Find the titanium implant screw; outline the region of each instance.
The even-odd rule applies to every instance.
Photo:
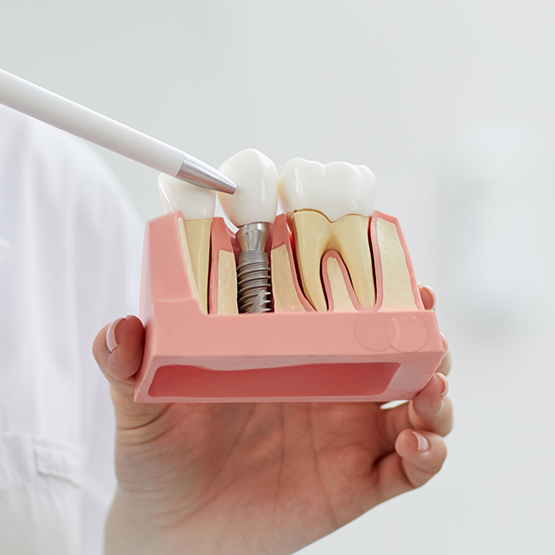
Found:
[[[270,267],[267,254],[264,249],[269,233],[269,222],[247,224],[241,227],[235,236],[241,249],[238,259],[237,270],[239,313],[260,313],[270,311],[271,295],[271,288]]]

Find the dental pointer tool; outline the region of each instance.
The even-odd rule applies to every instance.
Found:
[[[84,139],[150,167],[164,173],[201,187],[229,194],[233,194],[237,187],[233,181],[207,164],[180,150],[56,94],[0,69],[0,103]]]

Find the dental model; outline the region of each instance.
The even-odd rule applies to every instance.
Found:
[[[202,197],[203,190],[189,188],[164,175],[158,182],[167,214],[147,223],[141,298],[141,316],[146,326],[145,352],[136,387],[136,402],[350,401],[386,401],[411,398],[430,380],[446,349],[433,312],[424,309],[407,248],[397,219],[374,210],[377,183],[369,168],[338,162],[325,165],[296,158],[287,163],[279,179],[279,195],[287,213],[276,216],[278,178],[274,163],[255,149],[240,152],[221,165],[220,171],[239,185],[234,196],[219,198],[225,213],[239,231],[233,235],[222,218],[214,217],[214,196]]]
[[[270,266],[265,248],[269,236],[270,226],[275,220],[278,200],[277,171],[273,162],[260,152],[254,149],[247,149],[228,159],[219,169],[221,173],[238,184],[238,189],[234,195],[219,194],[220,203],[226,215],[238,229],[236,236],[241,251],[238,257],[237,268],[239,310],[243,313],[269,312],[270,299]]]

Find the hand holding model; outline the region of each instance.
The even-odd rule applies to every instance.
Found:
[[[133,316],[118,320],[98,334],[94,347],[95,356],[110,385],[117,421],[116,450],[117,493],[106,524],[106,554],[252,554],[279,555],[292,553],[337,529],[383,501],[424,484],[440,470],[446,455],[444,437],[452,428],[452,405],[446,396],[449,359],[446,355],[428,384],[408,403],[387,409],[377,402],[134,403],[135,383],[143,356],[145,333],[141,321]],[[280,180],[282,201],[290,217],[302,289],[296,285],[295,269],[290,256],[278,257],[279,250],[272,250],[271,291],[274,312],[335,312],[371,310],[377,299],[367,234],[375,196],[375,178],[368,168],[341,163],[323,165],[298,159],[288,162]],[[196,283],[198,306],[213,319],[243,311],[264,313],[269,307],[269,261],[239,260],[236,279],[234,254],[218,250],[214,235],[214,200],[212,192],[192,189],[164,175],[159,182],[165,209],[181,211],[190,281]],[[220,169],[240,185],[236,195],[219,199],[230,220],[245,234],[274,222],[278,194],[277,173],[272,161],[257,151],[249,150],[232,157]],[[382,257],[380,304],[394,310],[432,309],[436,299],[430,289],[413,287],[394,225],[392,239],[387,245],[390,270]],[[254,251],[241,246],[241,254],[264,257],[264,240],[259,240]]]
[[[117,493],[107,521],[106,554],[186,554],[290,554],[328,534],[382,502],[424,484],[440,470],[446,456],[444,437],[452,428],[452,406],[447,394],[446,374],[450,366],[448,355],[428,385],[410,402],[391,409],[383,409],[376,403],[140,404],[133,402],[134,378],[143,356],[144,328],[135,316],[119,320],[99,333],[94,346],[95,356],[110,385],[117,420],[116,451]],[[430,306],[429,292],[423,290],[423,301]]]

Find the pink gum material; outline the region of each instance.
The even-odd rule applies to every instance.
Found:
[[[191,292],[183,259],[178,230],[179,213],[175,212],[150,221],[146,228],[143,259],[140,315],[147,329],[143,362],[136,381],[135,400],[139,402],[248,402],[271,401],[386,401],[412,398],[430,380],[446,349],[433,311],[421,310],[380,311],[378,305],[372,310],[361,312],[325,312],[212,315],[201,312]],[[370,227],[376,273],[377,300],[381,299],[381,262]],[[398,227],[410,272],[417,307],[422,305],[406,246]],[[374,218],[381,217],[398,225],[397,219],[376,212]]]

